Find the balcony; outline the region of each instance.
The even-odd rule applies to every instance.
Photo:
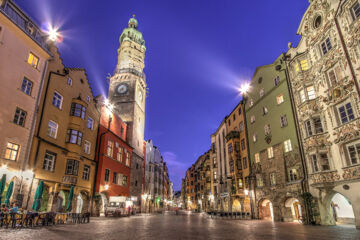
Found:
[[[357,166],[352,166],[344,168],[344,172],[343,172],[342,176],[344,180],[349,180],[360,179],[360,165],[355,165]]]
[[[337,170],[332,170],[334,171],[327,171],[316,173],[315,173],[311,175],[312,185],[316,184],[320,184],[333,183],[340,180],[341,177],[340,176],[337,172]]]
[[[240,132],[238,131],[232,131],[225,136],[227,137],[225,137],[227,142],[233,139],[239,139],[240,137]]]

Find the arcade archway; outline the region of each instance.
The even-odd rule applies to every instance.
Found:
[[[285,202],[286,212],[288,213],[286,217],[289,219],[286,221],[302,221],[303,217],[302,212],[302,207],[298,199],[293,197],[292,198],[288,198]]]
[[[351,203],[346,197],[339,193],[336,193],[332,198],[330,203],[330,207],[332,211],[333,217],[336,224],[355,224],[355,218],[353,208]]]
[[[268,199],[264,199],[260,201],[259,202],[259,217],[260,219],[269,220],[273,221],[274,220],[274,216],[272,202]]]

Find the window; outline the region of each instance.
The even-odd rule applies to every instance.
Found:
[[[70,129],[67,130],[66,142],[69,143],[80,145],[81,145],[82,139],[82,134],[83,136],[82,132],[76,130]]]
[[[84,152],[88,154],[90,154],[91,150],[91,143],[89,141],[85,140],[84,145]]]
[[[229,118],[228,122],[228,125],[231,125],[231,120]]]
[[[279,85],[280,81],[280,77],[279,76],[276,76],[275,80],[274,78],[274,84],[275,86]]]
[[[308,70],[309,68],[308,61],[305,59],[300,61],[301,70],[304,71]]]
[[[243,138],[241,141],[241,150],[245,150],[245,141]]]
[[[32,67],[36,68],[38,67],[39,59],[39,58],[32,53],[30,53],[28,57],[28,61],[27,59],[28,65],[29,63]]]
[[[234,113],[233,115],[233,121],[237,120],[236,119],[236,115]]]
[[[243,166],[245,170],[247,167],[247,159],[245,156],[243,159]]]
[[[284,102],[284,99],[282,94],[281,94],[276,97],[277,103],[278,104],[282,104],[280,103]]]
[[[360,163],[360,143],[356,143],[358,144],[352,144],[347,146],[348,152],[350,159],[349,165],[352,165]]]
[[[253,142],[256,142],[257,140],[257,134],[255,132],[253,135]]]
[[[130,155],[127,151],[126,156],[126,166],[130,166]]]
[[[231,142],[229,145],[228,143],[228,153],[232,153],[233,151],[233,147]]]
[[[24,77],[21,88],[21,92],[22,90],[25,94],[30,95],[31,95],[32,88],[33,84],[31,81]]]
[[[79,161],[71,159],[67,160],[66,170],[65,174],[69,175],[73,175],[77,176],[78,174]]]
[[[291,140],[289,139],[285,141],[284,142],[284,150],[285,152],[289,152],[293,150],[292,149]]]
[[[240,106],[238,110],[238,115],[241,115],[242,111]]]
[[[19,153],[20,145],[8,142],[7,145],[5,152],[5,159],[9,160],[16,161]]]
[[[117,154],[117,160],[120,162],[122,162],[123,149],[120,147],[118,147],[117,151],[118,149]]]
[[[352,108],[351,103],[346,103],[345,105],[341,105],[338,109],[340,116],[342,124],[344,124],[354,119],[355,117]]]
[[[71,111],[70,115],[72,116],[81,117],[83,120],[85,117],[85,109],[86,111],[85,107],[80,104],[76,103],[72,103],[71,106]]]
[[[299,93],[300,94],[300,98],[301,102],[302,103],[306,101],[306,98],[304,89],[301,89]]]
[[[330,166],[327,154],[325,153],[321,153],[319,154],[320,156],[320,164],[321,168],[323,171],[328,170],[330,170]]]
[[[354,20],[358,18],[359,18],[360,14],[360,6],[359,2],[357,2],[352,6],[351,11],[352,9],[352,15]]]
[[[322,22],[322,18],[320,15],[316,17],[314,21],[314,27],[315,29],[319,27],[320,27],[320,26]]]
[[[330,38],[328,38],[320,44],[321,46],[321,48],[323,55],[328,54],[326,53],[332,49],[332,46]]]
[[[291,169],[289,172],[289,179],[292,183],[292,181],[296,181],[298,179],[297,170],[295,169]]]
[[[307,87],[306,88],[309,101],[310,100],[315,99],[316,96],[314,86],[309,86]]]
[[[244,129],[244,123],[242,122],[240,122],[239,127],[240,132],[242,132]]]
[[[263,115],[266,115],[268,112],[267,106],[266,108],[265,105],[262,109]]]
[[[270,173],[270,183],[272,186],[276,185],[276,174],[274,173]]]
[[[72,80],[69,76],[67,79],[67,84],[70,86],[72,86]]]
[[[264,89],[262,88],[259,93],[260,98],[264,96]]]
[[[249,102],[249,107],[252,107],[254,103],[253,99],[250,99]]]
[[[63,108],[62,107],[63,98],[59,93],[55,92],[54,93],[52,104],[59,109]]]
[[[307,120],[306,122],[305,120],[305,127],[307,134],[307,136],[312,136],[313,134],[311,124],[311,120]]]
[[[268,158],[270,159],[274,157],[273,147],[269,147],[268,149],[267,147]]]
[[[238,181],[238,186],[239,188],[243,188],[243,180],[239,178]]]
[[[255,153],[255,163],[259,163],[260,161],[260,154],[259,153]]]
[[[297,64],[295,64],[294,68],[296,73],[297,73],[301,70],[300,69],[298,62]]]
[[[88,165],[84,165],[83,172],[83,174],[82,179],[85,180],[89,180],[90,176],[90,166]]]
[[[241,159],[238,159],[237,162],[237,168],[238,170],[242,170],[242,164]]]
[[[327,73],[329,80],[331,84],[331,85],[335,85],[337,82],[337,77],[334,69],[332,69],[327,72]]]
[[[86,96],[86,99],[89,103],[90,101],[90,96]]]
[[[113,157],[113,154],[114,142],[110,140],[108,140],[106,155],[109,157]]]
[[[312,164],[313,168],[313,172],[317,172],[319,171],[319,167],[317,158],[316,154],[311,155],[310,157]]]
[[[117,173],[115,172],[113,172],[113,184],[117,184]]]
[[[316,134],[323,133],[323,129],[322,124],[320,117],[314,117],[313,120],[315,131]]]
[[[20,126],[24,127],[25,123],[26,115],[27,115],[26,111],[23,110],[19,108],[16,108],[16,111],[14,116],[13,123],[14,123]]]
[[[48,123],[47,135],[51,137],[56,139],[57,135],[58,125],[56,122],[50,120]]]
[[[264,185],[263,179],[261,175],[257,174],[256,176],[257,184],[258,187],[263,187]]]
[[[128,177],[124,175],[123,174],[123,178],[122,182],[123,180],[122,184],[123,186],[127,186],[128,182]]]
[[[271,133],[270,124],[266,124],[264,127],[264,129],[265,135],[269,135]]]
[[[43,169],[47,171],[54,171],[56,158],[56,154],[48,151],[45,152],[45,153],[43,165]]]
[[[87,126],[87,128],[93,130],[94,120],[90,117],[88,117]]]
[[[217,173],[218,172],[214,171],[214,180],[218,179],[217,178]]]
[[[104,181],[107,182],[109,182],[110,176],[110,170],[109,169],[105,169]]]
[[[255,122],[255,116],[253,114],[250,119],[250,122],[253,123]]]
[[[287,116],[286,115],[282,115],[281,117],[280,115],[280,123],[281,127],[284,127],[288,125],[287,118]]]

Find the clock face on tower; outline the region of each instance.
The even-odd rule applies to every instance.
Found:
[[[123,83],[116,86],[116,92],[119,94],[125,94],[128,90],[128,85]]]

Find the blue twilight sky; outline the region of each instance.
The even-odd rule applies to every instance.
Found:
[[[145,64],[149,94],[146,105],[146,120],[145,133],[146,139],[151,138],[160,149],[169,166],[170,176],[176,190],[181,189],[181,179],[190,165],[210,147],[210,137],[222,120],[240,100],[236,89],[242,82],[249,79],[257,66],[272,63],[282,52],[287,50],[287,46],[290,41],[296,45],[299,40],[296,32],[304,12],[309,4],[307,0],[216,0],[141,0],[135,1],[105,0],[101,1],[89,0],[15,0],[21,7],[40,24],[48,22],[60,27],[65,39],[58,45],[65,65],[71,67],[84,67],[87,71],[90,82],[95,95],[107,93],[108,86],[105,77],[115,69],[120,35],[132,14],[136,14],[139,24],[139,28],[145,38],[147,50]]]

